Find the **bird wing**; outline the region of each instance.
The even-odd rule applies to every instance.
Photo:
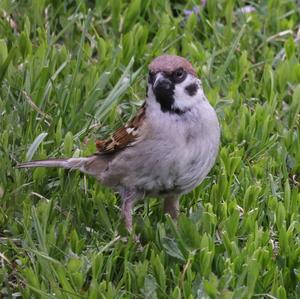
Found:
[[[112,134],[110,138],[104,141],[98,140],[96,142],[96,146],[98,150],[97,154],[110,154],[125,148],[129,146],[139,138],[141,134],[140,129],[145,119],[145,104],[143,104],[136,114],[134,118],[133,118],[124,126],[118,129]]]

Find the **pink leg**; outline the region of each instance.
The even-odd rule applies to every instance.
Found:
[[[126,227],[126,228],[130,233],[132,230],[132,209],[137,199],[136,193],[127,189],[122,192],[121,191],[122,205],[122,216],[124,220]]]
[[[179,211],[179,198],[175,196],[169,196],[171,197],[166,197],[164,201],[164,213],[166,213],[170,215],[173,219],[176,219],[178,217]]]

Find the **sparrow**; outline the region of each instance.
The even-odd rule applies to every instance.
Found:
[[[220,129],[218,119],[215,111],[208,101],[204,93],[201,82],[190,62],[182,57],[174,55],[163,55],[154,59],[148,66],[149,71],[146,100],[137,113],[126,125],[116,130],[107,141],[96,141],[97,153],[87,157],[55,159],[32,161],[18,165],[19,168],[44,167],[58,167],[68,169],[76,169],[88,175],[94,176],[101,183],[119,193],[122,203],[122,214],[128,231],[132,231],[132,210],[135,203],[150,196],[158,197],[164,199],[164,211],[175,219],[179,212],[179,200],[180,196],[189,192],[199,185],[204,179],[214,164],[218,153],[220,140]]]

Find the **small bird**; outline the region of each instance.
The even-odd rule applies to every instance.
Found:
[[[132,209],[137,200],[141,200],[148,196],[160,197],[164,199],[164,211],[175,219],[179,212],[179,200],[180,196],[189,192],[199,185],[206,176],[214,164],[219,150],[220,130],[218,119],[215,111],[206,98],[201,84],[191,63],[184,58],[174,55],[163,55],[154,59],[149,66],[148,84],[146,100],[137,113],[125,126],[116,130],[107,141],[96,141],[98,151],[91,156],[78,158],[54,159],[27,162],[19,165],[18,168],[45,167],[58,167],[68,169],[77,169],[84,173],[95,177],[104,185],[119,193],[122,201],[122,214],[128,231],[132,231]]]

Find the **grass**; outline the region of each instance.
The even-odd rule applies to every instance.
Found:
[[[300,35],[299,30],[300,18],[299,1],[283,0],[257,1],[209,0],[199,13],[184,17],[184,10],[192,8],[201,1],[103,1],[13,1],[5,0],[0,3],[0,268],[0,298],[205,298],[300,298],[300,118]],[[121,228],[119,198],[114,193],[79,173],[51,169],[21,170],[14,168],[17,162],[50,157],[88,155],[95,151],[94,140],[107,135],[131,116],[141,104],[145,95],[147,64],[163,52],[178,54],[188,58],[196,68],[210,102],[217,110],[222,127],[222,144],[216,165],[202,185],[181,199],[181,216],[176,224],[162,214],[160,201],[154,198],[135,207],[135,232],[141,235],[141,246],[130,237],[126,242],[117,235]],[[255,12],[244,14],[239,10],[246,5],[252,5]]]

